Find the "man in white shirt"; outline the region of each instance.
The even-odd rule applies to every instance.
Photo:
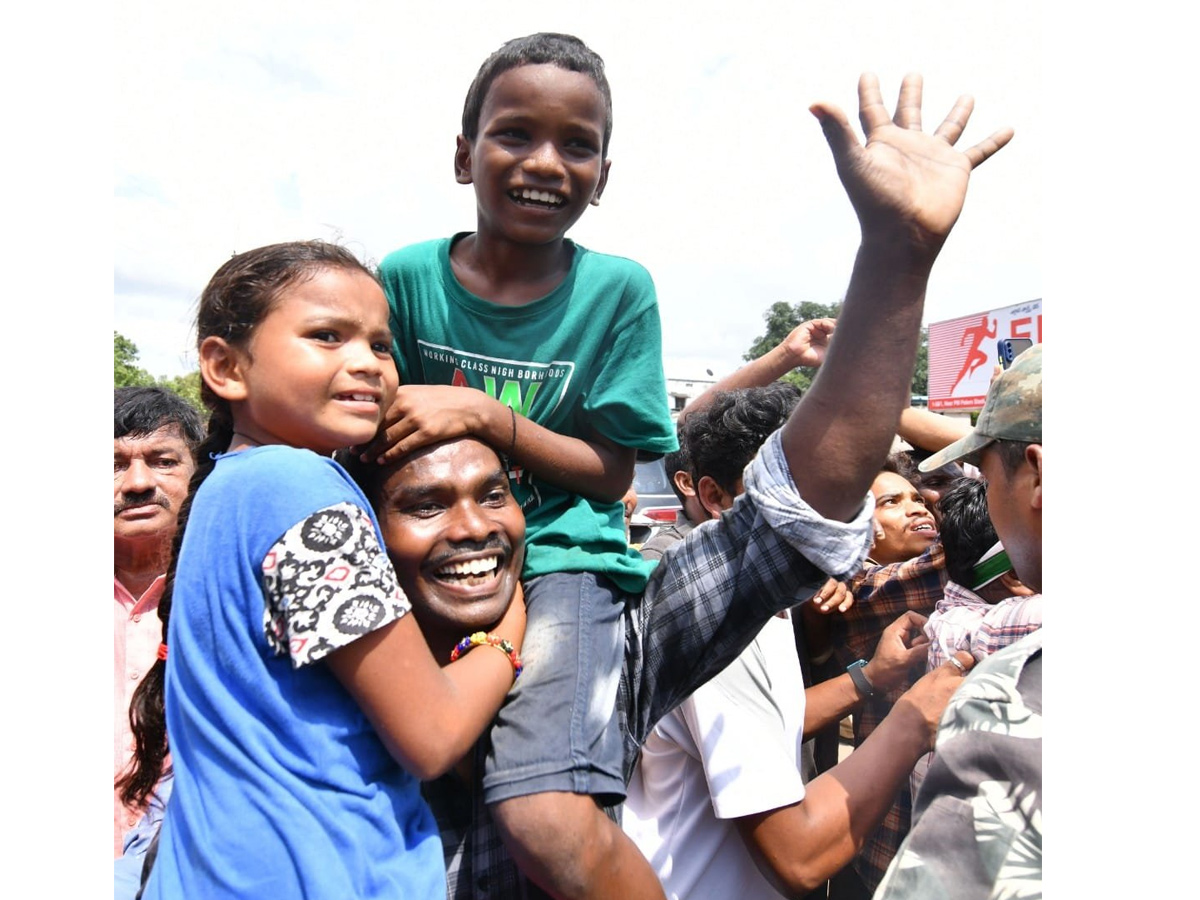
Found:
[[[801,746],[806,730],[816,730],[847,715],[863,698],[850,674],[811,688],[812,702],[806,711],[806,693],[789,609],[769,619],[746,650],[657,724],[646,740],[629,785],[622,821],[624,830],[648,858],[670,898],[737,897],[741,900],[776,900],[813,891],[830,873],[809,866],[802,848],[791,843],[806,792],[801,773]],[[703,409],[691,413],[682,431],[698,495],[710,518],[717,519],[743,491],[742,471],[768,436],[785,422],[801,395],[792,385],[777,383],[715,394]],[[912,667],[923,665],[926,649],[916,629],[924,618],[909,612],[888,629],[871,661],[862,668],[874,690],[900,684]]]

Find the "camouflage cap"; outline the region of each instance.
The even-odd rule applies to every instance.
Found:
[[[1000,374],[991,385],[982,411],[972,432],[921,462],[917,468],[924,473],[961,459],[977,464],[979,451],[996,440],[1008,440],[1040,444],[1042,437],[1042,344],[1037,344],[1020,354],[1008,369]]]

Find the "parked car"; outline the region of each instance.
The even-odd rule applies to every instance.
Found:
[[[672,488],[666,473],[663,459],[636,463],[633,486],[639,498],[630,523],[630,544],[637,547],[649,540],[658,529],[675,523],[677,516],[682,513],[682,508]]]

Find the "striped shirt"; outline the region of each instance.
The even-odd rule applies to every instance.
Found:
[[[948,581],[942,598],[925,626],[925,633],[931,640],[927,668],[932,671],[957,650],[967,650],[979,662],[997,650],[1009,645],[1042,626],[1042,598],[1040,594],[1010,597],[995,603],[989,603],[973,592],[952,581]]]

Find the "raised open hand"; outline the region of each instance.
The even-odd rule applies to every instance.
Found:
[[[1007,143],[1014,136],[1011,128],[1001,129],[964,152],[953,149],[973,112],[973,99],[967,95],[959,97],[951,111],[931,135],[921,131],[922,78],[916,73],[904,77],[894,116],[889,116],[883,103],[877,78],[868,72],[859,79],[859,116],[867,143],[861,145],[845,114],[836,105],[816,103],[809,110],[818,118],[834,156],[837,171],[858,216],[864,237],[907,238],[937,253],[961,211],[970,172]]]

